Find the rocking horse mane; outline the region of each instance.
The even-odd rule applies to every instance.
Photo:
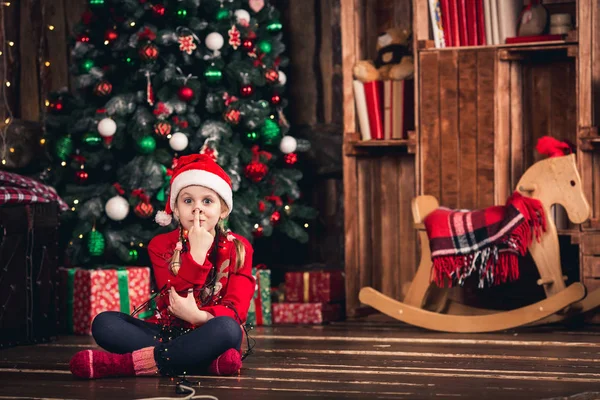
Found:
[[[540,154],[545,155],[551,158],[565,156],[574,153],[573,146],[569,142],[565,141],[560,141],[557,139],[550,136],[543,136],[537,141],[536,149]]]

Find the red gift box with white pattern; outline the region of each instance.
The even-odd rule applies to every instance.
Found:
[[[151,294],[150,285],[151,273],[148,267],[129,267],[118,269],[95,269],[91,270],[78,268],[70,269],[60,268],[61,284],[62,288],[61,293],[61,317],[68,332],[84,335],[91,335],[91,325],[94,318],[103,311],[120,311],[130,314],[137,307],[149,300]]]
[[[336,321],[342,319],[342,308],[341,304],[311,303],[272,303],[272,315],[274,324],[320,324],[327,322]]]
[[[312,271],[310,272],[289,272],[285,273],[285,301],[292,303],[332,303],[344,300],[344,276],[342,271]]]

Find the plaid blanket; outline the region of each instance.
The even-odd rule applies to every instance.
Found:
[[[433,264],[432,279],[442,288],[447,281],[449,287],[456,283],[462,286],[467,278],[476,270],[479,275],[479,287],[490,286],[519,278],[518,255],[524,255],[535,234],[537,241],[546,227],[546,220],[541,203],[536,199],[525,197],[515,191],[504,206],[495,206],[481,210],[470,211],[464,210],[453,210],[441,207],[435,210],[425,218],[424,223],[429,238]]]
[[[0,171],[0,205],[7,204],[21,204],[44,203],[57,202],[61,210],[64,211],[70,207],[60,198],[55,189],[30,178],[17,174],[4,171]]]

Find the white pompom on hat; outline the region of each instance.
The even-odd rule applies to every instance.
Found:
[[[162,226],[168,226],[172,221],[172,215],[176,200],[179,193],[183,188],[194,185],[204,186],[215,191],[223,200],[227,206],[230,213],[233,208],[232,187],[231,179],[227,174],[210,156],[202,154],[193,154],[178,158],[171,178],[170,187],[170,191],[166,206],[164,211],[158,211],[155,217],[155,221]]]

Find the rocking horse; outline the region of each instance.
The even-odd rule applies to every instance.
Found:
[[[579,225],[589,218],[590,208],[583,192],[574,154],[567,154],[568,144],[546,137],[538,141],[538,152],[551,156],[534,164],[523,174],[511,199],[516,206],[509,208],[491,207],[493,212],[501,211],[507,225],[497,224],[500,230],[495,235],[504,239],[502,248],[485,246],[494,238],[479,238],[483,246],[477,247],[471,241],[465,246],[465,234],[441,238],[433,236],[431,244],[432,221],[426,218],[443,212],[434,196],[419,196],[412,201],[413,218],[421,243],[421,259],[420,264],[402,302],[391,298],[370,287],[363,287],[359,293],[359,301],[385,314],[409,324],[436,331],[468,333],[500,331],[520,326],[561,321],[577,313],[586,312],[600,305],[600,289],[587,296],[585,287],[580,283],[574,283],[567,287],[562,272],[557,230],[552,218],[548,218],[551,205],[560,204],[565,208],[570,221]],[[460,284],[479,267],[480,286],[495,279],[505,281],[518,275],[518,264],[511,270],[511,261],[518,260],[516,250],[521,245],[521,253],[528,249],[540,275],[537,284],[543,287],[546,298],[532,304],[508,311],[475,308],[448,299],[447,290],[440,296],[430,289],[437,283],[456,281]],[[511,224],[519,223],[521,237],[509,234]],[[475,223],[475,217],[467,224],[459,224],[459,230]],[[457,218],[464,218],[465,214],[452,214],[446,209],[446,213]],[[521,205],[537,205],[538,212],[528,208]],[[523,238],[523,231],[529,237],[526,243],[519,243]],[[537,216],[540,223],[537,227],[531,225]],[[480,251],[475,253],[467,254],[474,248]],[[523,221],[524,216],[528,216],[531,220]],[[475,239],[474,233],[468,238]]]

